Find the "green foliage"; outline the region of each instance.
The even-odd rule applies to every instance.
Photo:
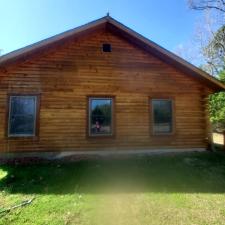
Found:
[[[219,74],[219,80],[224,83],[225,83],[225,67]]]
[[[218,76],[218,78],[221,82],[225,83],[225,25],[224,25],[213,35],[212,39],[205,48],[203,48],[204,55],[207,59],[207,65],[203,65],[202,68],[209,66],[212,67],[212,71]],[[214,94],[209,97],[209,107],[210,119],[213,124],[213,125],[216,130],[225,130],[225,92],[221,92]]]
[[[211,121],[214,125],[217,130],[217,128],[225,130],[225,92],[221,92],[214,94],[209,97],[209,107],[210,119]],[[225,68],[224,70],[220,72],[218,77],[221,82],[225,83]]]

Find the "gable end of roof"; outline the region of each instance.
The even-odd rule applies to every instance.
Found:
[[[219,81],[219,80],[186,61],[178,56],[162,47],[138,33],[119,22],[108,15],[106,16],[86,24],[67,31],[49,38],[43,40],[36,43],[14,51],[0,57],[0,68],[3,68],[12,63],[20,59],[24,60],[23,59],[45,48],[58,43],[62,41],[65,41],[73,37],[79,36],[85,32],[90,31],[99,27],[106,26],[115,31],[118,32],[126,38],[143,48],[150,53],[154,55],[167,63],[188,74],[202,81],[207,85],[211,87],[216,91],[225,91],[225,85]]]

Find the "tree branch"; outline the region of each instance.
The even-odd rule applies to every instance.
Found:
[[[225,10],[216,6],[212,6],[209,5],[205,6],[192,6],[192,9],[196,10],[200,10],[213,9],[218,10],[224,13],[225,13]]]
[[[212,9],[217,10],[223,13],[225,13],[225,0],[200,0],[196,2],[193,0],[189,0],[189,5],[191,9],[198,10],[203,10]]]

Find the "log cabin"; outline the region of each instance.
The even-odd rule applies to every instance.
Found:
[[[68,152],[106,152],[162,150],[170,149],[183,150],[206,149],[210,141],[210,125],[207,112],[207,99],[210,94],[224,90],[225,86],[216,79],[203,71],[134,31],[107,15],[107,16],[84,25],[7,54],[0,57],[0,153],[40,153],[53,152],[57,153]]]

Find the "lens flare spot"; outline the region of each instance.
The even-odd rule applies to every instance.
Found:
[[[6,173],[8,172],[1,169],[0,170],[0,180],[7,176],[8,173]]]

